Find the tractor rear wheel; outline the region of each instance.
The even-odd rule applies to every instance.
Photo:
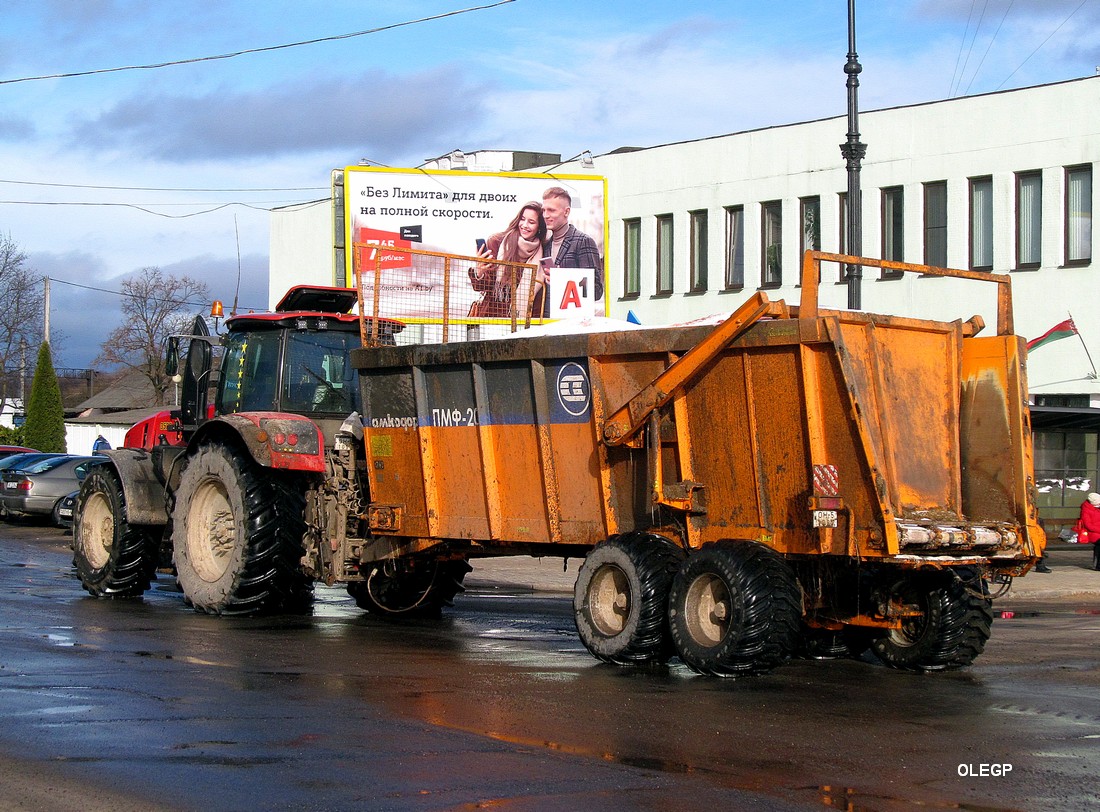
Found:
[[[90,469],[78,497],[72,542],[74,568],[85,590],[95,597],[139,597],[147,590],[155,572],[158,550],[157,539],[150,531],[128,524],[125,496],[117,474],[106,466],[98,465]]]
[[[462,581],[472,568],[466,560],[411,559],[406,561],[386,561],[374,565],[364,574],[364,580],[348,582],[347,591],[359,607],[373,614],[391,619],[406,618],[439,618],[445,605],[450,606],[455,595],[463,591]]]
[[[574,590],[574,614],[579,635],[586,648],[597,658],[605,662],[622,665],[667,660],[673,652],[668,627],[668,595],[673,576],[684,556],[682,549],[660,536],[638,533],[620,536],[598,544],[587,556],[579,571]]]
[[[173,514],[173,548],[177,579],[186,599],[198,610],[214,614],[238,614],[303,613],[311,608],[312,582],[302,573],[301,567],[303,526],[301,492],[281,473],[266,469],[226,445],[214,444],[202,448],[189,460],[182,471]]]
[[[679,657],[696,672],[714,676],[735,677],[765,673],[784,663],[797,651],[801,616],[801,593],[796,577],[788,564],[769,548],[756,542],[734,541],[707,544],[683,563],[673,582],[669,600],[670,629]]]

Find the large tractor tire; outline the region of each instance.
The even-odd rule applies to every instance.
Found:
[[[72,540],[73,564],[84,589],[96,597],[126,598],[139,597],[146,591],[155,575],[158,550],[157,536],[149,530],[128,524],[124,493],[117,474],[106,466],[92,466],[84,482],[78,500]]]
[[[620,536],[598,544],[587,556],[579,571],[574,591],[574,616],[581,641],[595,657],[605,662],[621,665],[667,660],[673,652],[668,626],[668,596],[673,577],[684,556],[682,549],[660,536],[639,533]]]
[[[981,653],[990,636],[993,619],[992,604],[985,581],[970,570],[965,570],[957,577],[951,573],[912,576],[898,581],[891,588],[890,598],[917,613],[904,619],[902,626],[874,639],[871,644],[872,651],[887,665],[894,668],[919,671],[953,670],[967,666]]]
[[[462,581],[472,568],[466,560],[413,559],[406,561],[391,561],[375,564],[365,574],[364,580],[349,582],[347,591],[361,609],[388,619],[436,619],[441,616],[443,606],[450,606],[454,597],[463,590]]]
[[[188,602],[200,611],[223,615],[288,613],[305,613],[312,607],[312,583],[301,571],[304,499],[300,489],[284,473],[263,468],[249,458],[224,445],[213,444],[200,449],[183,468],[173,510],[173,551],[178,583]]]
[[[715,676],[734,677],[766,673],[784,663],[797,651],[800,638],[801,592],[796,577],[787,563],[766,546],[754,542],[734,541],[708,544],[686,559],[673,581],[669,601],[670,628],[677,653],[688,666],[698,673]]]

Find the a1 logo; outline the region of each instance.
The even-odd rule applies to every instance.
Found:
[[[551,304],[550,319],[567,319],[592,318],[595,314],[594,279],[594,269],[554,268],[551,272]]]

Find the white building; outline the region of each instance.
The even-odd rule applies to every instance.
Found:
[[[1047,518],[1074,515],[1086,492],[1099,489],[1100,386],[1090,358],[1100,358],[1100,245],[1092,228],[1093,180],[1100,157],[1100,77],[860,113],[861,140],[868,146],[861,172],[863,255],[910,262],[1012,274],[1016,333],[1034,339],[1071,315],[1081,336],[1042,346],[1028,360],[1029,386],[1035,409],[1037,476]],[[838,117],[595,156],[592,169],[570,162],[559,171],[605,175],[608,187],[607,268],[610,315],[623,318],[629,309],[644,324],[664,324],[731,310],[758,289],[797,303],[801,253],[807,247],[843,252],[843,201],[848,179],[839,146],[846,138],[847,118]],[[339,208],[327,199],[312,206],[276,211],[272,220],[272,302],[292,283],[340,281]],[[996,323],[995,286],[971,281],[879,272],[865,267],[861,296],[864,311],[950,320],[981,314],[991,331]],[[849,297],[836,265],[827,265],[821,305],[844,309]]]
[[[863,113],[859,125],[868,148],[861,172],[863,253],[900,261],[1013,273],[1016,332],[1031,339],[1072,315],[1094,358],[1100,348],[1100,310],[1092,293],[1100,288],[1097,239],[1090,225],[1094,200],[1091,182],[1100,156],[1100,76],[1064,83]],[[848,179],[838,145],[846,139],[846,116],[596,157],[594,171],[609,177],[609,267],[613,314],[631,308],[644,324],[669,322],[733,308],[756,289],[767,289],[772,297],[796,301],[802,250],[813,240],[824,251],[843,249],[843,197]],[[979,283],[902,274],[883,275],[867,267],[862,288],[862,307],[868,311],[951,319],[980,313],[991,327],[995,324],[994,291]],[[1031,393],[1085,393],[1100,406],[1100,388],[1080,341],[1061,341],[1036,352],[1029,365]],[[823,286],[823,304],[847,307],[846,285]]]

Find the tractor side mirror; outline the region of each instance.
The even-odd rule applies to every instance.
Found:
[[[179,336],[169,336],[167,340],[167,344],[165,364],[165,371],[168,377],[175,378],[179,373]]]

